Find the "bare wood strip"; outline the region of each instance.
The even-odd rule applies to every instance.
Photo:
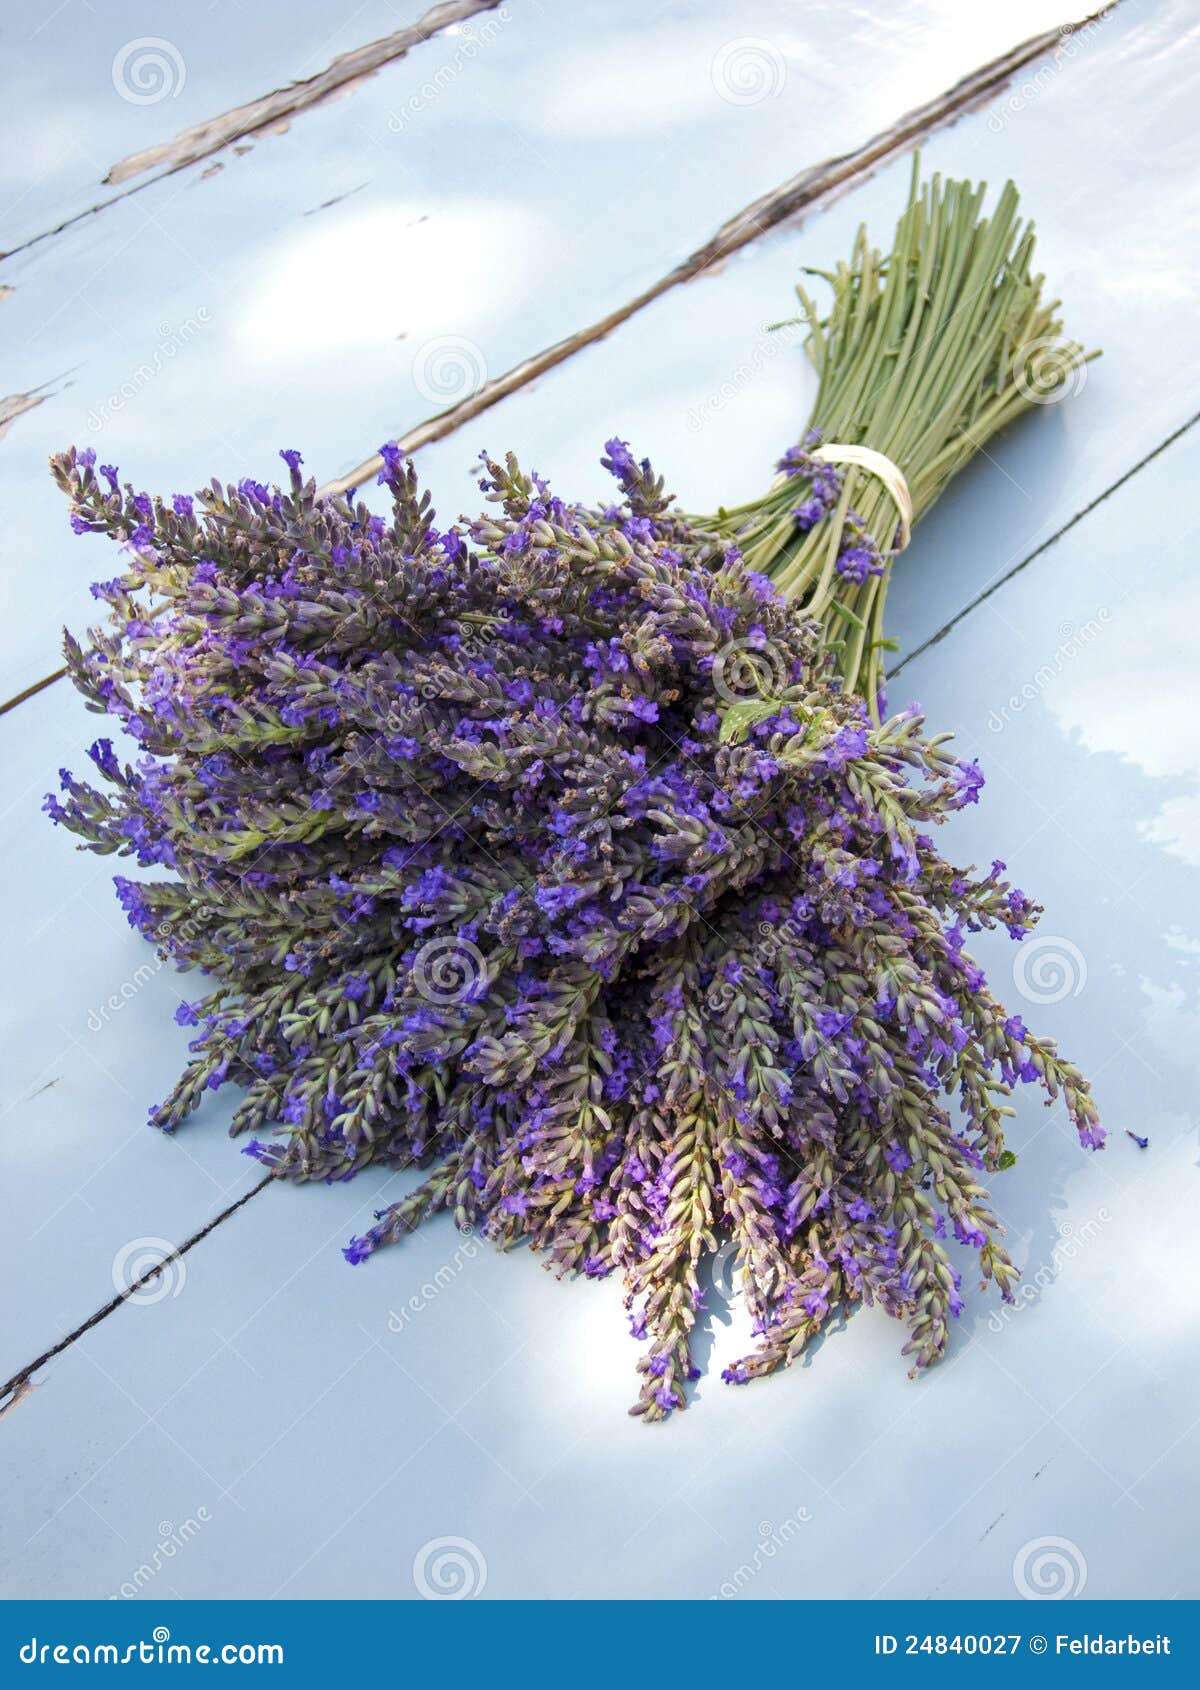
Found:
[[[589,327],[582,329],[527,359],[480,388],[474,395],[424,422],[398,440],[407,455],[441,439],[584,348],[599,341],[646,306],[684,282],[695,279],[753,240],[848,188],[879,165],[987,100],[1024,66],[1053,48],[1067,33],[1084,29],[1114,11],[1120,0],[1111,3],[1075,23],[1042,32],[976,70],[936,98],[915,109],[853,151],[804,170],[728,219],[700,248],[655,283]],[[326,483],[319,491],[334,495],[358,486],[378,473],[383,462],[376,453],[345,474]],[[0,705],[0,716],[61,679],[67,671],[59,668]]]
[[[133,153],[112,166],[102,181],[108,186],[132,184],[0,254],[0,261],[25,251],[153,184],[250,136],[286,129],[292,117],[344,94],[388,64],[404,57],[411,49],[448,28],[497,7],[501,0],[440,0],[411,25],[338,57],[320,73],[282,88],[181,132],[173,140]]]
[[[1019,70],[1060,43],[1065,34],[1091,26],[1116,8],[1120,0],[1116,0],[1080,21],[1040,33],[974,71],[946,91],[903,116],[855,150],[803,170],[732,216],[699,248],[654,283],[594,323],[549,346],[481,386],[473,395],[422,423],[398,440],[399,447],[409,455],[449,434],[612,331],[677,286],[697,278],[767,232],[799,216],[870,173],[876,167],[988,99]],[[326,483],[321,492],[338,494],[371,478],[382,468],[382,458],[376,453],[347,473]]]
[[[446,28],[465,21],[483,11],[495,9],[500,0],[441,0],[413,24],[339,56],[322,72],[272,92],[181,132],[171,141],[135,152],[112,166],[104,178],[105,185],[118,185],[146,172],[164,167],[167,174],[202,160],[233,143],[284,122],[343,93],[384,66],[406,55],[408,51]]]

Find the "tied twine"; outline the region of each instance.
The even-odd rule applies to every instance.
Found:
[[[899,530],[897,543],[893,549],[896,553],[906,548],[910,540],[913,517],[912,500],[905,477],[897,465],[884,454],[865,445],[832,443],[814,448],[811,454],[813,458],[836,464],[851,464],[874,474],[882,484],[894,503],[899,517]]]

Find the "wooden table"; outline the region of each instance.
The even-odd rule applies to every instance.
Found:
[[[995,1193],[1028,1291],[1014,1312],[972,1293],[949,1362],[915,1385],[906,1380],[899,1329],[876,1312],[858,1315],[803,1367],[741,1392],[718,1383],[746,1335],[737,1301],[712,1323],[706,1377],[689,1412],[652,1431],[626,1419],[634,1358],[615,1283],[557,1285],[532,1258],[463,1244],[447,1220],[351,1273],[338,1249],[399,1182],[375,1174],[338,1188],[254,1190],[259,1170],[226,1138],[223,1094],[171,1140],[143,1124],[182,1062],[177,981],[127,929],[108,885],[111,868],[47,826],[40,798],[97,727],[63,682],[35,692],[0,718],[4,766],[3,1378],[33,1372],[0,1424],[0,1588],[6,1596],[418,1596],[434,1542],[454,1537],[486,1596],[1010,1596],[1045,1539],[1063,1539],[1075,1590],[1102,1597],[1197,1594],[1192,1493],[1200,1461],[1194,1303],[1200,1252],[1195,1106],[1200,1048],[1200,766],[1195,487],[1200,468],[1199,180],[1194,139],[1200,48],[1187,0],[1139,0],[1055,43],[967,109],[957,81],[1066,18],[1046,0],[983,9],[927,0],[840,5],[580,3],[434,8],[442,29],[316,106],[303,86],[269,108],[272,123],[176,169],[172,137],[418,22],[419,4],[363,4],[338,23],[316,2],[164,12],[163,41],[147,46],[145,7],[26,6],[9,28],[1,301],[11,422],[0,443],[6,613],[0,628],[0,695],[14,698],[56,668],[59,625],[87,623],[89,580],[112,571],[102,542],[73,539],[43,459],[73,438],[151,489],[187,490],[212,474],[274,476],[276,448],[298,446],[323,480],[650,288],[740,209],[799,171],[850,154],[843,187],[657,299],[418,455],[443,510],[470,507],[477,450],[511,447],[577,498],[601,495],[600,444],[619,430],[697,507],[757,490],[806,414],[812,386],[797,343],[766,332],[789,308],[798,265],[836,262],[862,218],[885,241],[904,197],[909,157],[868,144],[922,104],[958,117],[922,138],[927,168],[1018,183],[1072,334],[1105,350],[1080,390],[991,445],[927,520],[895,575],[893,628],[907,657],[893,686],[982,759],[990,784],[951,842],[960,860],[1003,858],[1045,905],[1040,972],[1016,977],[1007,940],[980,947],[1000,990],[1089,1071],[1112,1136],[1101,1158],[1081,1154],[1062,1114],[1024,1097],[1011,1139],[1020,1160]],[[135,1265],[191,1243],[145,1290],[111,1308]],[[103,187],[117,161],[157,146],[158,162]]]

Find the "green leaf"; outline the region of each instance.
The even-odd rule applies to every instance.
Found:
[[[779,712],[782,707],[781,702],[767,698],[758,698],[730,703],[724,711],[719,737],[721,743],[741,743],[756,724]]]
[[[834,599],[829,607],[830,614],[838,614],[844,617],[859,629],[865,629],[865,624],[861,617],[842,601]]]
[[[997,1166],[1000,1171],[1007,1171],[1016,1165],[1018,1159],[1015,1153],[1010,1150],[1006,1149],[1000,1155]]]

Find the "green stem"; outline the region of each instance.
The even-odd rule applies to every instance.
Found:
[[[815,431],[824,443],[866,445],[890,458],[906,478],[916,521],[932,506],[952,477],[1002,428],[1027,409],[1054,397],[1093,354],[1063,337],[1056,301],[1042,301],[1043,277],[1033,274],[1034,226],[1018,221],[1018,193],[1007,183],[990,218],[981,216],[985,187],[934,176],[922,186],[915,160],[912,185],[890,255],[884,260],[859,229],[850,262],[826,277],[834,297],[824,318],[801,285],[797,290],[808,331],[807,349],[818,374],[818,392],[806,434]],[[695,521],[738,545],[748,567],[762,572],[821,623],[847,687],[864,694],[877,715],[885,642],[883,616],[896,532],[896,508],[878,477],[847,465],[835,509],[805,533],[791,514],[811,492],[810,472],[784,473],[760,499]],[[854,517],[875,543],[883,570],[860,584],[838,572],[837,560]]]

